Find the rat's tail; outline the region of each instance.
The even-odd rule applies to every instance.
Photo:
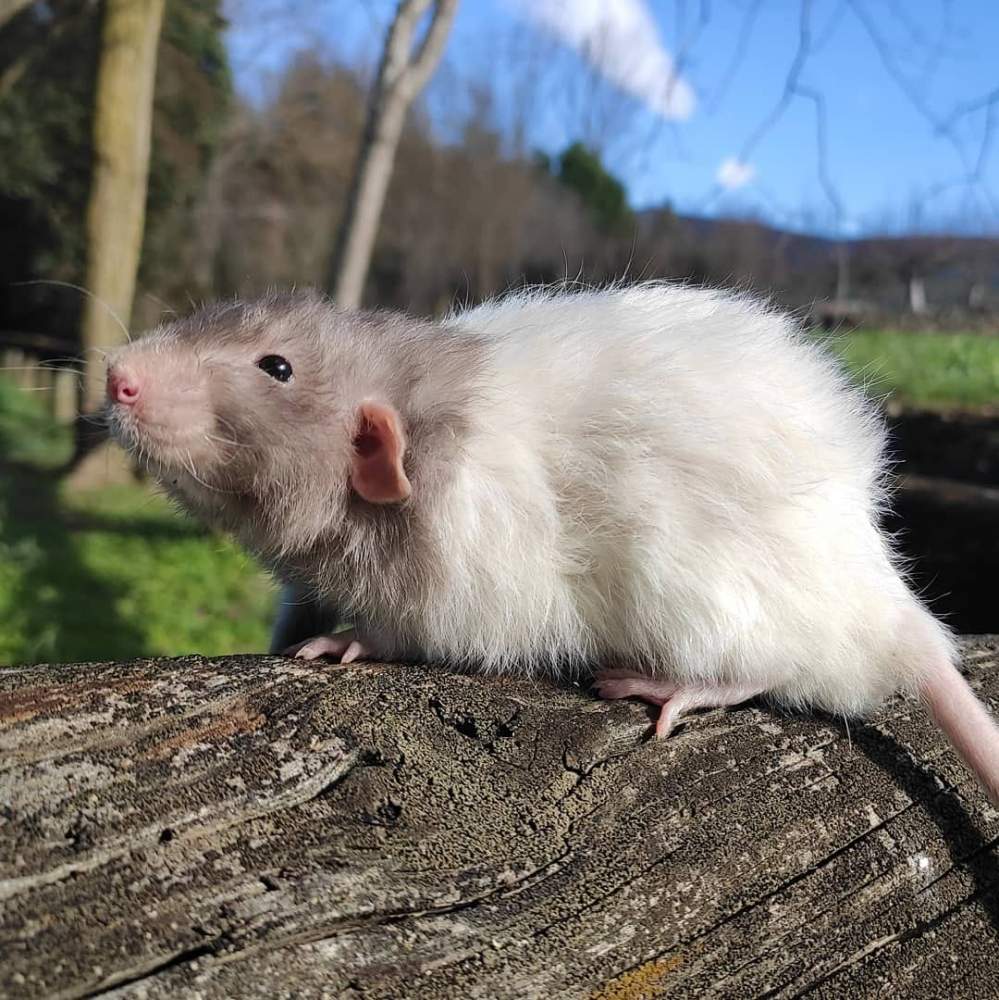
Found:
[[[978,778],[993,804],[999,807],[999,726],[965,679],[948,657],[940,657],[920,685],[920,694],[936,723],[947,737],[956,751]]]

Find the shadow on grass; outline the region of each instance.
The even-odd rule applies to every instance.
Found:
[[[205,537],[205,532],[193,522],[184,521],[179,518],[174,522],[141,517],[130,517],[117,514],[106,515],[95,512],[69,510],[62,513],[64,525],[71,531],[95,531],[126,536],[141,536],[148,539],[175,541]]]
[[[58,476],[52,472],[0,459],[0,545],[12,568],[7,627],[18,629],[20,641],[14,643],[14,659],[23,662],[61,662],[92,659],[121,659],[140,655],[146,640],[142,630],[119,613],[119,606],[128,596],[127,587],[96,575],[83,560],[70,523],[60,506]],[[0,438],[0,456],[8,454],[7,442]],[[144,524],[140,530],[148,533],[150,525]],[[119,524],[116,529],[129,530]]]

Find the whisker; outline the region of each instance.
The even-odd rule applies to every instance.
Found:
[[[19,371],[40,372],[49,372],[69,374],[79,377],[82,373],[77,369],[40,364],[36,366],[8,366],[0,367],[0,372],[15,372]]]
[[[194,467],[193,459],[189,450],[186,454],[186,462],[182,462],[186,470],[196,482],[205,488],[211,491],[221,493],[229,493],[229,491],[214,487],[205,482],[197,476]]]
[[[126,341],[130,342],[132,338],[126,326],[118,315],[108,303],[85,287],[69,282],[51,279],[35,279],[31,280],[11,283],[13,287],[36,285],[49,285],[70,288],[88,296],[107,310],[124,334]]]
[[[216,438],[206,433],[201,436],[210,444],[215,443],[221,443],[224,447],[234,443],[225,441],[222,439]],[[224,464],[228,465],[235,459],[235,455],[230,454],[226,458]]]
[[[225,438],[221,437],[205,432],[204,436],[208,440],[213,441],[228,446],[240,448],[250,448],[250,445]]]
[[[227,431],[231,434],[234,434],[232,423],[220,415],[216,415],[216,420],[221,426],[222,430]]]

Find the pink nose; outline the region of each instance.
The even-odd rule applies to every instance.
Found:
[[[123,405],[132,406],[137,400],[140,393],[140,387],[137,378],[132,374],[120,368],[114,368],[108,371],[107,386],[107,391],[110,399]]]

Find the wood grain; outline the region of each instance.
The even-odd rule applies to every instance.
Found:
[[[761,705],[695,716],[666,743],[648,740],[648,712],[638,703],[602,704],[584,691],[394,665],[315,666],[277,657],[193,658],[0,670],[0,992],[4,997],[223,997],[476,998],[805,997],[980,998],[999,995],[999,818],[915,703],[898,698],[865,726],[777,714]],[[999,705],[999,639],[968,639],[964,647],[969,678],[994,707]]]

